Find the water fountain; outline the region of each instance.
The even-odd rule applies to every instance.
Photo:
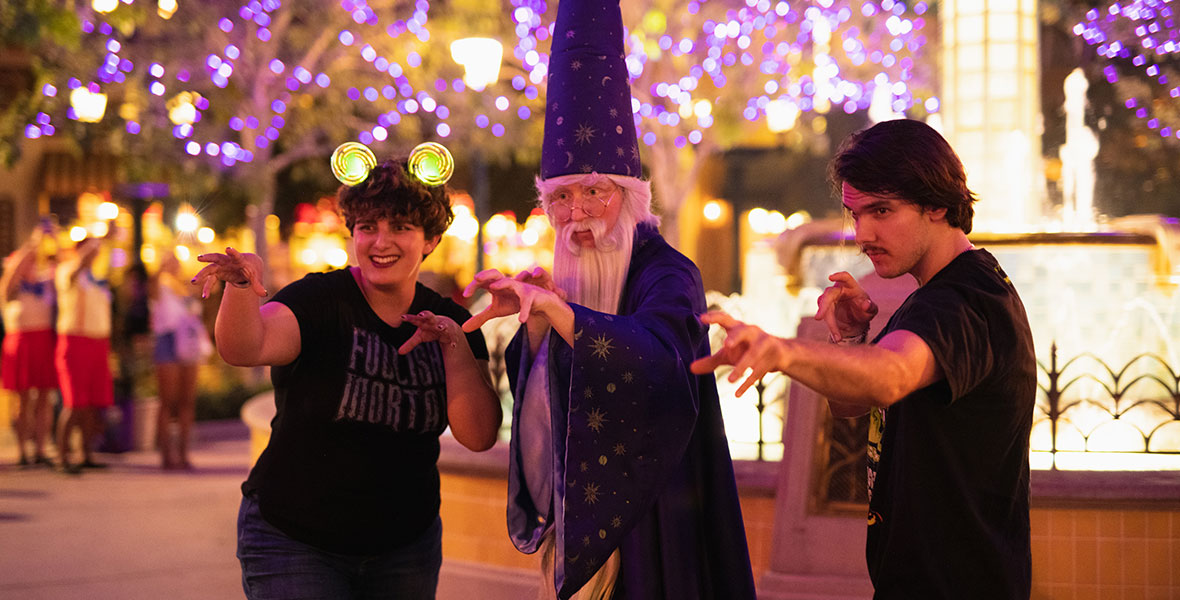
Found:
[[[942,131],[964,160],[970,187],[980,195],[972,242],[994,253],[1022,295],[1033,331],[1041,374],[1031,460],[1034,469],[1131,470],[1180,468],[1180,220],[1150,214],[1096,220],[1093,197],[1096,139],[1083,120],[1086,80],[1080,72],[1066,80],[1068,141],[1062,150],[1065,199],[1059,213],[1049,209],[1040,169],[1037,3],[953,0],[939,4],[943,41],[943,90]],[[848,549],[864,540],[863,496],[834,497],[829,481],[864,469],[847,447],[865,434],[843,430],[828,417],[823,402],[803,386],[792,386],[784,424],[782,465],[777,488],[771,566],[759,586],[768,598],[841,598],[870,596],[861,555]],[[844,270],[859,278],[883,309],[877,327],[913,288],[913,279],[881,280],[852,242],[848,222],[817,221],[784,233],[771,245],[756,247],[745,258],[745,273],[773,274],[747,279],[741,298],[724,299],[729,307],[779,335],[824,338],[827,332],[809,318],[829,273]]]

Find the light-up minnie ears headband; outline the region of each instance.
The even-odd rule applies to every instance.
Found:
[[[425,142],[415,147],[411,152],[407,164],[409,173],[426,185],[433,187],[442,185],[450,179],[454,170],[454,161],[450,152],[440,144],[432,142]],[[344,184],[350,186],[357,185],[366,179],[371,169],[377,165],[376,157],[370,149],[357,142],[346,142],[338,147],[331,156],[331,169],[336,178]]]

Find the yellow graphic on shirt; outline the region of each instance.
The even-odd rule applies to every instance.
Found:
[[[876,475],[879,467],[883,433],[885,425],[885,409],[877,408],[870,411],[870,421],[868,431],[867,464],[867,486],[868,496],[871,501]]]

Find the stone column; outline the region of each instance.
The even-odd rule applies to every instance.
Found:
[[[982,231],[1024,231],[1042,219],[1045,196],[1041,152],[1042,123],[1040,101],[1039,23],[1036,0],[946,0],[938,5],[941,38],[942,132],[964,161],[969,185],[981,200],[976,206],[975,229]]]

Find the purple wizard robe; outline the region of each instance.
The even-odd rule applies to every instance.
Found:
[[[688,368],[693,359],[710,354],[706,328],[697,318],[706,308],[700,273],[691,261],[669,246],[653,227],[640,224],[618,315],[603,314],[573,303],[575,342],[572,348],[551,331],[549,341],[548,372],[552,440],[553,506],[536,507],[525,484],[519,433],[521,401],[531,365],[522,328],[507,350],[508,371],[515,397],[509,470],[508,533],[521,552],[537,552],[548,523],[555,527],[555,590],[565,600],[581,588],[616,548],[620,549],[621,571],[613,598],[628,600],[754,599],[754,586],[736,485],[713,374],[695,376]]]

